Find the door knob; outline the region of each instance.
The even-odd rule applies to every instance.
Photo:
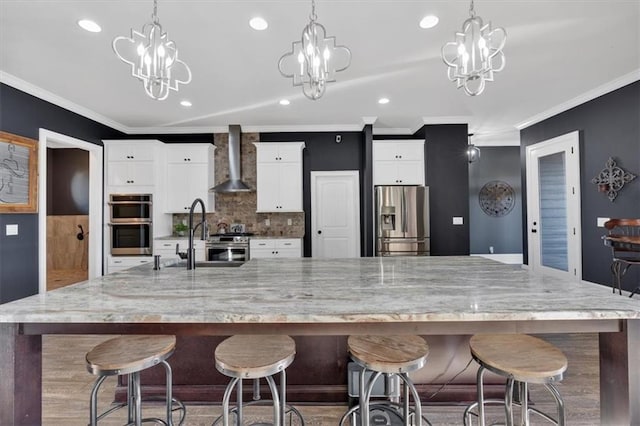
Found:
[[[319,230],[318,229],[317,234],[322,234],[322,232],[323,231]]]

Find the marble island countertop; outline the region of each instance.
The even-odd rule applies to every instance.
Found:
[[[148,264],[0,306],[0,322],[113,323],[307,323],[446,321],[502,321],[616,319],[640,319],[640,300],[613,295],[610,288],[594,284],[576,283],[532,274],[519,268],[476,257],[429,257],[425,258],[297,259],[254,259],[237,268],[199,268],[192,270],[167,266],[156,272]]]

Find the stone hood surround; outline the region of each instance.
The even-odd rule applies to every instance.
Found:
[[[403,258],[315,259],[255,259],[238,268],[201,268],[191,271],[181,268],[165,267],[156,272],[146,265],[0,306],[0,322],[113,323],[330,323],[353,322],[474,321],[584,320],[593,319],[640,319],[640,301],[612,294],[610,288],[594,284],[577,283],[534,275],[525,270],[476,257],[408,257]]]

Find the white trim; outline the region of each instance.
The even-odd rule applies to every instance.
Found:
[[[356,257],[360,257],[361,253],[360,228],[360,178],[358,170],[341,170],[337,171],[310,171],[311,207],[311,243],[312,247],[311,254],[313,258],[313,248],[317,245],[315,228],[317,219],[316,216],[317,209],[316,202],[316,182],[319,177],[348,177],[355,180],[354,193],[354,198],[358,201],[354,203],[354,212],[355,216],[354,221],[355,224],[353,233],[357,247],[356,248]]]
[[[553,107],[547,110],[533,116],[515,125],[518,130],[525,128],[575,107],[582,104],[632,83],[636,81],[640,80],[640,68],[633,71],[607,83],[581,94],[574,98]]]
[[[78,139],[41,128],[39,129],[38,180],[39,192],[38,196],[39,210],[38,216],[39,228],[38,238],[39,244],[38,254],[39,258],[39,293],[46,293],[47,247],[46,243],[47,229],[47,184],[46,180],[47,174],[47,146],[55,147],[78,148],[89,152],[89,228],[88,279],[102,276],[102,246],[103,242],[102,221],[103,176],[103,147]]]
[[[8,85],[31,95],[78,114],[84,117],[125,133],[128,133],[131,129],[117,122],[95,112],[89,109],[72,102],[62,97],[41,88],[3,71],[0,71],[0,82]]]
[[[506,264],[516,264],[521,265],[523,261],[523,253],[509,253],[507,254],[471,254],[470,256],[482,257],[488,259],[497,261]]]

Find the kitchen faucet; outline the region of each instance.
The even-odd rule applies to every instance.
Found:
[[[195,250],[193,241],[194,239],[194,234],[197,227],[202,225],[202,235],[201,239],[204,240],[207,238],[207,227],[205,213],[205,206],[203,200],[197,197],[193,202],[190,208],[189,215],[189,235],[187,257],[187,270],[195,269]],[[202,218],[200,222],[194,226],[193,221],[194,210],[197,204],[200,204],[202,212]]]

